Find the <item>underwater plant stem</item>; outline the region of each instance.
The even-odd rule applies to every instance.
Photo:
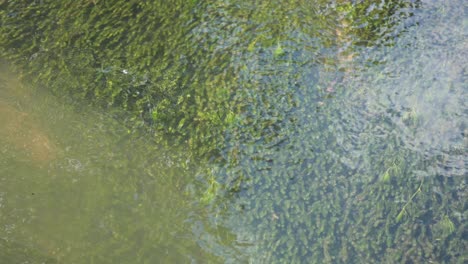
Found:
[[[402,208],[396,218],[397,222],[399,222],[402,218],[405,212],[406,212],[406,208],[412,201],[416,196],[417,194],[421,192],[421,188],[423,183],[423,180],[421,180],[421,182],[418,188],[413,194],[410,198]]]

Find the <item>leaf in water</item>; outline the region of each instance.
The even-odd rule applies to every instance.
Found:
[[[258,39],[255,39],[248,45],[247,50],[248,51],[250,52],[254,51],[257,40]]]
[[[282,45],[278,43],[278,44],[275,50],[274,51],[274,55],[275,57],[279,57],[283,55],[284,55],[285,52],[281,46]]]
[[[151,114],[152,116],[153,121],[156,121],[158,118],[158,111],[157,110],[153,110]]]
[[[382,181],[385,182],[389,182],[391,178],[391,176],[389,172],[390,169],[387,169],[383,175],[382,177]]]
[[[181,129],[183,126],[186,120],[186,118],[182,118],[179,122],[178,125],[178,129]]]

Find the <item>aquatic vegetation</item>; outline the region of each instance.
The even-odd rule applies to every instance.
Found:
[[[446,237],[452,234],[456,230],[455,225],[451,220],[448,215],[446,215],[437,223],[437,227],[440,231],[440,235],[444,237]]]
[[[465,137],[462,132],[466,130],[463,77],[464,65],[457,53],[464,54],[462,34],[456,31],[461,16],[455,4],[444,3],[457,20],[439,13],[436,4],[423,5],[417,1],[316,1],[313,9],[308,1],[180,1],[148,2],[117,1],[111,4],[98,1],[74,1],[71,5],[60,1],[43,1],[31,4],[21,1],[5,1],[1,4],[0,52],[29,80],[79,108],[81,104],[90,104],[111,114],[128,137],[143,135],[158,146],[183,149],[187,156],[174,160],[178,168],[186,168],[188,160],[202,164],[198,170],[168,173],[167,187],[173,185],[179,190],[179,175],[196,178],[187,199],[205,209],[193,221],[198,245],[226,262],[282,263],[286,262],[327,263],[396,263],[455,262],[463,256],[467,244],[463,232],[467,178],[463,173],[466,160]],[[118,248],[120,255],[131,256],[133,240],[148,232],[148,241],[158,241],[158,232],[151,229],[154,219],[160,220],[151,202],[164,198],[152,192],[159,189],[154,181],[148,185],[137,180],[133,190],[124,180],[114,187],[123,194],[103,221],[112,242],[101,247]],[[132,191],[139,188],[152,200],[134,200]],[[137,214],[141,222],[132,226],[133,217],[117,214],[120,210]],[[150,259],[151,246],[144,244],[141,259]],[[123,163],[106,165],[118,170],[129,166]],[[154,179],[155,170],[146,171],[143,177]],[[433,32],[444,32],[439,43]],[[140,208],[151,208],[150,213]]]
[[[390,182],[393,176],[402,174],[401,173],[401,163],[400,161],[397,165],[397,162],[393,162],[393,163],[383,174],[381,178],[382,181],[385,182]]]
[[[208,182],[209,183],[209,187],[207,189],[203,194],[203,195],[200,200],[202,203],[209,204],[213,202],[220,188],[220,184],[218,183],[214,177],[211,177]]]
[[[285,52],[280,43],[278,43],[277,46],[274,51],[273,54],[276,57],[280,57],[285,54]]]
[[[413,200],[416,196],[417,194],[421,192],[421,187],[423,183],[423,181],[421,181],[421,183],[417,189],[402,208],[396,217],[396,221],[399,222],[403,219],[404,215],[408,214],[407,213],[406,208]]]

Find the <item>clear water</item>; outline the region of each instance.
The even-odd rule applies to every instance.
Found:
[[[186,143],[166,146],[145,133],[128,130],[124,110],[109,113],[98,107],[73,107],[63,98],[18,80],[18,76],[3,68],[0,81],[0,259],[13,263],[394,263],[462,263],[466,260],[467,132],[466,77],[467,55],[465,3],[461,1],[428,1],[419,1],[416,8],[405,8],[385,19],[397,22],[381,27],[373,37],[359,31],[372,21],[347,21],[337,9],[337,1],[277,1],[273,4],[253,4],[242,1],[212,1],[195,9],[197,20],[191,21],[190,29],[174,50],[181,53],[179,61],[193,61],[192,75],[193,87],[208,95],[208,106],[231,109],[236,115],[223,132],[218,154],[208,160],[189,151]],[[383,8],[376,2],[366,12]],[[165,53],[161,59],[164,63],[173,58]],[[204,143],[209,150],[211,142],[208,138]],[[182,26],[168,21],[163,25]]]

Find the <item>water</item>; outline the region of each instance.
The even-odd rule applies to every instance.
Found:
[[[12,74],[3,74],[0,102],[1,140],[0,239],[4,257],[19,261],[74,263],[461,263],[466,262],[466,166],[467,162],[466,49],[466,5],[461,1],[427,1],[356,3],[330,1],[255,3],[217,1],[127,6],[123,3],[115,9],[120,18],[115,18],[99,3],[75,5],[90,12],[74,16],[75,25],[64,16],[54,29],[56,41],[43,40],[41,47],[17,51],[3,41],[5,55],[36,84],[23,86]],[[5,24],[15,26],[24,11],[9,12]],[[152,9],[166,10],[151,18]],[[42,68],[58,70],[59,78]],[[25,65],[18,53],[29,59]],[[34,7],[47,10],[48,4]],[[87,32],[86,27],[102,29]],[[116,27],[105,26],[115,20]],[[53,8],[46,12],[63,12]]]
[[[59,102],[52,96],[30,91],[11,76],[5,74],[5,68],[2,74],[2,125],[1,186],[0,199],[1,215],[2,261],[26,261],[54,263],[140,263],[147,261],[175,263],[208,260],[213,259],[196,244],[196,239],[191,233],[191,217],[196,211],[185,188],[191,181],[189,172],[192,167],[189,156],[183,154],[183,150],[167,149],[129,134],[122,124],[116,123],[110,116],[88,109],[75,112],[67,105]]]
[[[351,33],[346,37],[335,36],[337,30],[315,23],[320,35],[306,26],[307,21],[294,25],[294,14],[285,24],[286,30],[279,32],[281,41],[273,41],[270,47],[256,47],[232,60],[239,65],[239,80],[234,98],[236,106],[242,109],[242,118],[227,132],[222,162],[214,173],[230,191],[223,196],[222,204],[212,212],[219,217],[212,224],[222,221],[237,233],[239,250],[244,250],[245,254],[228,258],[230,262],[273,263],[377,263],[460,262],[465,258],[454,248],[465,248],[466,146],[466,61],[466,47],[463,11],[458,11],[458,4],[422,3],[421,9],[413,9],[414,15],[404,19],[393,28],[381,28],[381,39],[358,46],[348,44],[367,41]],[[328,17],[331,24],[343,31],[347,30],[342,21]],[[259,25],[254,34],[259,38],[271,29]]]

